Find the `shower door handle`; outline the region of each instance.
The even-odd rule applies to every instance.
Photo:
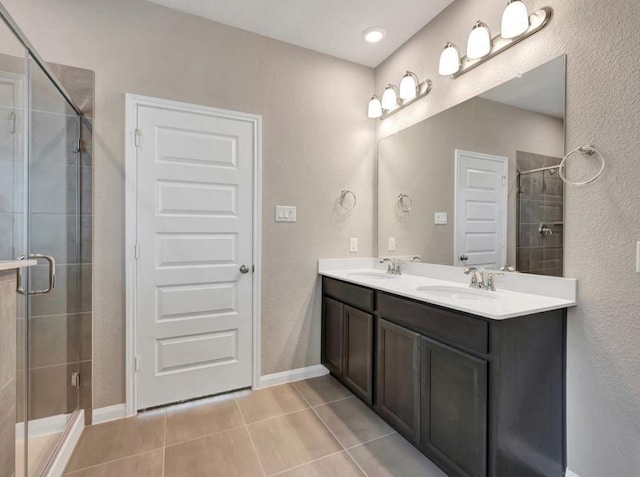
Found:
[[[30,254],[30,255],[18,257],[18,260],[37,259],[43,259],[47,261],[49,266],[48,282],[48,287],[43,290],[26,291],[22,285],[22,275],[20,271],[18,275],[17,292],[24,295],[40,295],[49,293],[55,288],[56,276],[55,268],[56,264],[54,257],[43,254]]]

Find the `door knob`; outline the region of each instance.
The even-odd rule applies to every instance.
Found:
[[[247,265],[242,265],[239,270],[243,274],[247,274],[249,271],[249,267],[245,266]]]

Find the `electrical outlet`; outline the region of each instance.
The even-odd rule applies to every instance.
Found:
[[[276,206],[276,210],[275,221],[278,222],[296,222],[297,218],[297,211],[295,206]]]
[[[351,238],[350,241],[350,252],[353,253],[357,252],[358,250],[358,239],[356,238]]]
[[[388,240],[388,251],[396,251],[396,240],[394,237],[390,237]]]

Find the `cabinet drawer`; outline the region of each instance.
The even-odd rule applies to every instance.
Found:
[[[374,292],[370,289],[325,277],[323,277],[323,294],[328,295],[335,299],[359,309],[372,312],[374,309]]]
[[[413,302],[406,299],[382,293],[378,293],[378,313],[384,318],[405,326],[413,330],[464,348],[486,354],[489,350],[488,339],[489,332],[488,323],[482,320],[447,311],[434,307]]]

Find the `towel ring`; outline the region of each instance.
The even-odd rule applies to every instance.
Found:
[[[410,196],[402,193],[398,195],[397,205],[400,210],[405,213],[408,213],[412,208],[412,200]],[[408,200],[408,205],[404,205],[406,200]]]
[[[571,151],[566,155],[564,157],[559,165],[559,175],[563,182],[570,185],[579,186],[583,186],[592,183],[602,175],[606,164],[604,156],[596,149],[594,145],[590,145],[588,146],[581,146]],[[580,182],[574,182],[567,179],[564,173],[566,162],[568,158],[578,152],[579,152],[584,156],[591,156],[597,153],[600,158],[603,165],[594,177],[588,180]]]
[[[345,209],[346,210],[351,210],[355,208],[357,202],[357,198],[354,192],[353,192],[349,190],[342,190],[339,201],[341,207]],[[350,207],[344,204],[346,199],[349,195],[353,197],[353,203]]]

